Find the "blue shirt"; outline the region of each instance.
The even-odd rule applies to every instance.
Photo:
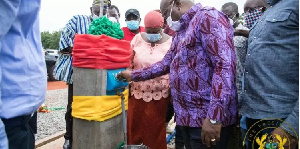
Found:
[[[5,127],[1,119],[0,120],[0,149],[8,149],[8,141],[7,136],[5,131]]]
[[[2,108],[0,115],[1,118],[12,118],[18,116],[31,114],[37,110],[40,105],[44,102],[46,93],[47,83],[46,66],[41,43],[41,39],[39,27],[39,20],[40,0],[32,0],[28,1],[22,0],[5,0],[0,2],[0,77],[2,80],[0,81]]]
[[[284,118],[286,123],[290,124],[298,134],[299,126],[299,46],[299,0],[267,0],[270,7],[265,11],[263,15],[250,30],[245,66],[244,87],[241,104],[241,114],[249,118],[255,119],[274,118],[280,119]],[[282,125],[281,127],[294,136],[293,128]]]

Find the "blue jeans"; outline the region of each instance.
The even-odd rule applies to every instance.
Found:
[[[198,127],[194,127],[178,126],[181,128],[183,136],[184,144],[186,149],[209,149],[202,143],[201,138],[201,132],[202,128]],[[233,126],[229,126],[227,127],[223,127],[221,131],[220,140],[216,145],[213,145],[209,148],[212,149],[222,149],[226,148],[227,145],[233,129]]]

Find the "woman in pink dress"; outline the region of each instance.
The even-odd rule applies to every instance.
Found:
[[[140,144],[142,143],[152,149],[167,149],[166,140],[166,129],[165,122],[167,107],[170,100],[169,75],[165,75],[154,79],[141,82],[131,82],[131,91],[128,110],[128,144]],[[160,12],[152,11],[145,16],[145,32],[137,34],[131,42],[133,53],[132,58],[133,56],[131,68],[134,70],[144,68],[162,60],[172,44],[172,38],[161,31],[164,23],[164,20]]]

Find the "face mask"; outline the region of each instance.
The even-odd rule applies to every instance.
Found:
[[[167,23],[170,29],[174,31],[179,31],[181,26],[181,23],[178,21],[172,21],[172,19],[170,15],[167,19]]]
[[[129,30],[138,30],[139,28],[139,21],[133,20],[131,21],[126,21],[127,26]]]
[[[100,17],[94,14],[92,16],[92,20],[95,20],[99,18]]]
[[[255,9],[246,13],[245,19],[245,23],[246,27],[250,28],[249,29],[254,25],[257,20],[259,20],[259,19],[262,15],[262,9],[264,8],[258,8],[256,9]]]
[[[234,17],[230,18],[231,17],[227,16],[229,20],[231,25],[234,26],[234,24],[239,20],[233,21],[233,19],[235,19],[237,14],[234,14]]]
[[[178,31],[180,30],[181,24],[179,21],[173,21],[171,17],[173,7],[174,3],[174,0],[171,8],[170,15],[167,19],[167,23],[170,29],[172,29],[172,30],[177,32]]]
[[[118,20],[114,17],[109,17],[108,19],[113,23],[118,23]]]
[[[234,25],[234,21],[230,18],[229,17],[230,24],[233,26]]]
[[[113,23],[119,23],[119,15],[116,9],[111,9],[113,10],[109,10],[106,15],[106,16],[109,20],[110,21]]]
[[[153,43],[154,43],[158,41],[162,38],[161,34],[157,33],[158,34],[147,34],[146,32],[146,36],[149,41]]]

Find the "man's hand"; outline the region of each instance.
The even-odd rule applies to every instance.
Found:
[[[125,70],[121,72],[117,75],[117,78],[120,80],[124,80],[124,79],[128,82],[132,81],[131,80],[131,72],[133,72],[129,70]]]
[[[221,124],[215,125],[210,123],[209,119],[205,119],[202,126],[201,137],[203,144],[204,144],[208,147],[210,147],[212,143],[213,146],[217,141],[221,140],[220,139],[220,135],[222,126]]]
[[[299,141],[298,140],[298,139],[292,136],[287,133],[282,129],[280,128],[275,129],[272,133],[272,135],[274,138],[273,142],[279,142],[283,140],[285,137],[287,140],[287,141],[284,145],[283,147],[287,149],[289,148],[291,149],[295,149]],[[276,136],[277,135],[279,135],[280,136],[282,140],[278,140]]]
[[[72,54],[73,47],[68,47],[60,51],[61,54],[70,55]]]

